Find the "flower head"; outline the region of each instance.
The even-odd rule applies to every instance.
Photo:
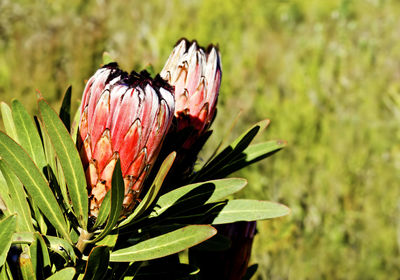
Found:
[[[175,106],[176,128],[178,132],[190,127],[192,131],[183,144],[184,148],[189,149],[196,141],[200,137],[205,133],[211,124],[215,114],[222,73],[221,66],[221,59],[218,51],[216,47],[211,45],[205,50],[197,45],[196,41],[189,42],[183,38],[176,46],[172,52],[160,74],[162,77],[175,87],[174,93],[176,102]]]
[[[164,138],[172,121],[174,109],[174,99],[172,93],[173,89],[158,76],[153,80],[147,72],[129,74],[119,69],[117,63],[111,63],[98,70],[88,81],[82,99],[78,143],[87,178],[90,200],[90,212],[92,216],[97,216],[99,208],[106,194],[111,189],[111,180],[116,161],[120,159],[122,172],[125,184],[125,197],[123,204],[125,213],[131,211],[142,188],[144,180],[148,174],[159,152]]]

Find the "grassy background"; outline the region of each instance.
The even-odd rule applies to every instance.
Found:
[[[272,122],[263,139],[281,138],[289,142],[288,148],[269,159],[237,174],[249,179],[249,184],[241,196],[281,201],[293,209],[290,217],[260,223],[251,263],[259,263],[258,279],[400,279],[400,189],[399,184],[400,152],[399,145],[400,97],[400,1],[378,0],[361,1],[309,0],[280,1],[276,0],[221,1],[203,0],[144,1],[102,0],[82,1],[72,0],[56,1],[0,0],[0,99],[7,102],[17,97],[34,113],[36,109],[36,88],[56,107],[67,86],[72,83],[76,109],[86,79],[92,75],[101,62],[101,53],[107,49],[125,70],[139,70],[151,63],[159,72],[176,41],[181,37],[196,39],[203,45],[219,43],[223,62],[223,79],[219,101],[219,113],[214,126],[216,131],[208,147],[215,145],[226,130],[231,119],[243,111],[234,133],[238,134],[249,125],[264,118],[270,118]]]

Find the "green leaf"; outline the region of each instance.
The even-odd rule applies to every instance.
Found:
[[[39,102],[39,107],[43,122],[57,155],[63,170],[69,193],[76,216],[81,227],[86,230],[87,229],[88,209],[88,196],[86,186],[86,180],[83,168],[78,151],[76,150],[75,145],[65,126],[62,123],[55,111],[42,99]]]
[[[67,267],[57,272],[48,278],[46,279],[49,280],[71,280],[74,278],[75,272],[75,268],[71,267]]]
[[[76,257],[74,249],[70,243],[64,239],[52,236],[41,235],[45,242],[45,243],[50,250],[58,254],[63,257],[66,261],[70,261],[75,262],[77,257]],[[12,234],[12,244],[31,244],[35,239],[35,233],[25,232],[20,232]]]
[[[43,274],[44,275],[49,275],[51,272],[51,263],[49,253],[45,241],[40,233],[34,233],[34,237],[36,238],[38,245],[38,253],[37,251],[39,262],[39,266],[37,269],[38,271],[38,269],[42,270],[41,275],[42,277],[37,277],[39,278],[43,278]]]
[[[187,185],[176,189],[165,194],[158,199],[154,211],[151,215],[151,217],[158,216],[171,207],[178,210],[183,211],[201,206],[206,203],[210,203],[218,201],[226,197],[243,189],[247,182],[245,179],[237,178],[229,178],[227,179],[223,179],[204,182]]]
[[[17,142],[18,142],[18,137],[16,129],[12,115],[12,113],[11,108],[5,103],[3,102],[2,101],[0,106],[1,108],[2,117],[6,133]]]
[[[85,274],[83,278],[85,280],[97,280],[104,279],[105,276],[107,272],[109,261],[110,254],[109,249],[107,246],[97,246],[92,249],[89,255],[85,271]]]
[[[124,192],[125,188],[124,186],[124,182],[121,169],[120,160],[118,159],[112,176],[111,193],[111,207],[109,217],[106,225],[104,229],[95,239],[91,241],[92,243],[96,242],[100,240],[108,234],[116,224],[120,216],[122,208],[124,196]]]
[[[118,231],[112,231],[114,232],[110,233],[101,240],[95,243],[96,246],[106,246],[110,248],[113,248],[115,245],[118,239],[119,233],[118,235]]]
[[[286,146],[286,142],[281,140],[273,140],[248,146],[246,149],[228,164],[216,172],[215,171],[214,177],[218,178],[222,178],[249,165],[266,158],[272,155],[282,149]]]
[[[110,254],[110,262],[132,262],[150,260],[174,254],[196,245],[206,240],[216,234],[216,229],[208,225],[190,225],[180,229],[143,241],[133,246],[115,251]]]
[[[251,142],[259,132],[262,132],[270,124],[270,120],[268,119],[264,119],[266,120],[259,121],[259,122],[255,124],[246,131],[239,136],[236,140],[232,142],[231,146],[232,146],[235,148],[245,141],[242,141],[254,133],[252,132],[254,131],[256,131],[257,132],[253,135],[255,136],[250,136],[249,142]]]
[[[1,168],[0,171],[0,209],[4,214],[4,215],[8,216],[15,212],[13,202],[12,204],[11,199],[9,194],[9,190],[7,184],[7,183],[2,173]]]
[[[211,213],[216,216],[214,216],[210,224],[220,224],[231,223],[239,221],[250,221],[261,220],[279,217],[287,215],[290,213],[290,209],[284,205],[277,203],[266,201],[243,199],[229,200],[222,209],[217,212]]]
[[[9,187],[9,191],[11,200],[12,201],[13,209],[17,215],[17,231],[29,232],[29,231],[33,232],[34,230],[32,223],[31,212],[23,186],[15,175],[10,169],[4,161],[0,159],[0,169]]]
[[[39,170],[43,170],[46,164],[45,156],[43,150],[42,142],[35,124],[33,120],[21,103],[17,100],[12,101],[12,114],[14,122],[18,137],[18,143],[22,146],[32,159],[34,163],[38,166]]]
[[[176,156],[176,152],[171,152],[163,162],[149,190],[144,198],[140,203],[133,213],[120,223],[119,227],[125,226],[130,224],[133,219],[143,213],[153,202],[157,196],[157,195],[160,190],[165,178],[169,171],[172,166]]]
[[[95,229],[105,223],[109,215],[111,207],[110,197],[111,197],[111,191],[107,192],[102,202],[100,207],[98,216],[95,223],[93,227],[93,229]]]
[[[210,161],[196,174],[192,180],[192,182],[196,182],[204,180],[217,179],[213,175],[226,165],[230,163],[235,157],[239,155],[247,148],[258,133],[262,130],[269,124],[269,120],[264,120],[256,124],[251,127],[234,141],[214,158]]]
[[[71,133],[70,133],[73,140],[76,143],[78,131],[79,129],[78,130],[80,119],[80,110],[79,107],[75,113],[73,121],[71,127]]]
[[[16,228],[16,215],[12,215],[0,221],[0,268],[4,264],[10,247],[12,242],[12,238]]]
[[[32,260],[28,253],[24,251],[20,256],[19,259],[19,265],[22,277],[22,279],[27,280],[28,280],[36,279],[36,276],[33,265]]]
[[[33,242],[29,245],[29,252],[28,250],[29,257],[31,260],[32,266],[35,276],[39,276],[38,275],[38,267],[40,271],[40,268],[38,262],[39,262],[38,257],[38,246],[41,246],[39,245],[38,244],[38,240],[35,238]],[[36,277],[38,278],[40,277]],[[40,278],[42,278],[41,276]]]
[[[65,93],[60,110],[59,115],[59,116],[67,130],[70,131],[71,125],[71,98],[72,88],[73,87],[69,86]]]
[[[56,153],[49,137],[44,126],[42,121],[38,120],[39,125],[42,133],[44,147],[45,149],[45,153],[48,165],[46,170],[50,181],[54,180],[54,176],[58,184],[62,197],[64,201],[63,205],[71,211],[73,212],[72,206],[69,202],[70,200],[67,189],[64,174],[60,163],[56,156]]]
[[[38,169],[29,156],[17,143],[2,132],[0,132],[0,155],[7,163],[10,168],[17,176],[44,215],[45,215],[52,225],[68,240],[70,240],[66,223],[64,219],[63,214],[46,180],[43,174]]]

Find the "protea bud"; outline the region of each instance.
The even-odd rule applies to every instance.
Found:
[[[96,217],[100,206],[106,194],[111,189],[111,180],[116,161],[120,158],[121,168],[125,184],[125,197],[123,202],[124,212],[127,213],[131,211],[142,188],[144,180],[148,174],[159,152],[164,138],[173,118],[174,106],[173,89],[158,76],[153,81],[147,72],[137,73],[133,72],[129,75],[119,69],[116,62],[105,66],[97,71],[89,80],[84,91],[81,107],[81,118],[79,126],[78,147],[80,151],[88,182],[88,191],[90,198],[90,214]]]
[[[199,47],[195,41],[190,43],[183,38],[176,46],[169,57],[160,75],[172,85],[176,88],[174,92],[176,101],[175,108],[175,115],[177,123],[176,128],[178,132],[191,127],[190,135],[184,140],[183,147],[189,149],[196,141],[200,137],[204,134],[211,124],[215,114],[215,110],[221,81],[221,60],[217,48],[211,45],[205,50]]]
[[[256,230],[256,221],[250,222],[238,222],[216,226],[218,233],[226,238],[230,240],[230,247],[225,250],[216,251],[206,250],[201,250],[195,247],[189,250],[190,261],[199,267],[202,280],[203,279],[222,279],[241,280],[245,276],[251,255],[252,246]]]
[[[192,172],[195,161],[199,152],[212,132],[208,130],[214,118],[216,111],[216,106],[222,75],[220,54],[215,46],[211,45],[205,50],[197,45],[196,41],[190,42],[184,39],[177,43],[160,74],[170,85],[174,86],[175,104],[175,117],[173,123],[166,140],[166,149],[162,149],[165,156],[172,151],[177,151],[177,157],[167,180],[170,186],[179,186],[187,180]]]

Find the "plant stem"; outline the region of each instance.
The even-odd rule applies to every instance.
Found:
[[[82,254],[88,243],[87,241],[89,241],[93,235],[95,233],[90,232],[86,232],[88,231],[82,229],[82,232],[81,230],[80,235],[78,241],[76,245],[76,247]]]

